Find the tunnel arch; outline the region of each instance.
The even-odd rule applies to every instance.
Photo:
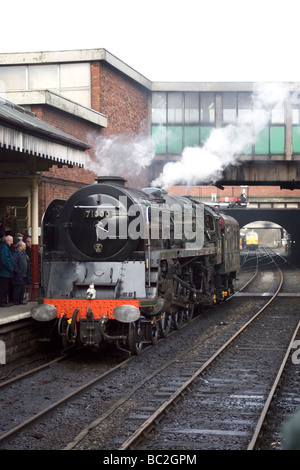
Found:
[[[258,209],[240,208],[242,209],[225,209],[223,212],[235,218],[239,223],[240,227],[242,227],[258,220],[270,221],[279,225],[285,229],[290,234],[292,242],[291,247],[291,256],[296,263],[300,266],[300,209]]]

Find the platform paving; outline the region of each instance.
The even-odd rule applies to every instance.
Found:
[[[37,304],[37,302],[33,302],[29,301],[26,305],[13,305],[9,307],[1,307],[0,310],[0,326],[6,324],[14,322],[28,318],[31,318],[31,308]]]

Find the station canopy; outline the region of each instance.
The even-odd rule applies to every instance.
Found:
[[[77,166],[84,166],[85,155],[84,153],[89,147],[87,144],[53,126],[37,118],[34,113],[20,106],[14,104],[0,97],[0,178],[10,177],[20,175],[33,174],[40,171],[47,171],[53,165],[61,166],[66,165],[70,167]]]

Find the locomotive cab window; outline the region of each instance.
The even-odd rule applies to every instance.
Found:
[[[211,231],[209,232],[213,232],[215,231],[214,222],[213,218],[210,215],[206,214],[205,217],[205,226],[206,230]]]

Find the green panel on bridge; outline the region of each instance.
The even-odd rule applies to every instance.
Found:
[[[293,153],[300,153],[300,127],[298,126],[294,126],[292,129],[292,149]]]
[[[164,126],[152,126],[152,136],[155,147],[155,153],[158,154],[162,154],[166,153],[166,127]]]
[[[270,129],[270,153],[273,154],[284,154],[285,152],[285,127],[283,126],[272,126]]]
[[[199,126],[185,126],[184,129],[184,143],[185,147],[192,147],[199,146],[200,140],[200,131]]]
[[[173,154],[181,154],[182,152],[182,145],[183,147],[182,138],[182,126],[169,126],[168,129],[167,133],[168,145],[168,153]]]
[[[209,137],[211,133],[214,128],[215,127],[209,126],[201,126],[200,131],[200,143],[202,147],[205,143],[205,142]]]
[[[255,154],[269,154],[269,127],[262,129],[259,134],[255,144]]]

